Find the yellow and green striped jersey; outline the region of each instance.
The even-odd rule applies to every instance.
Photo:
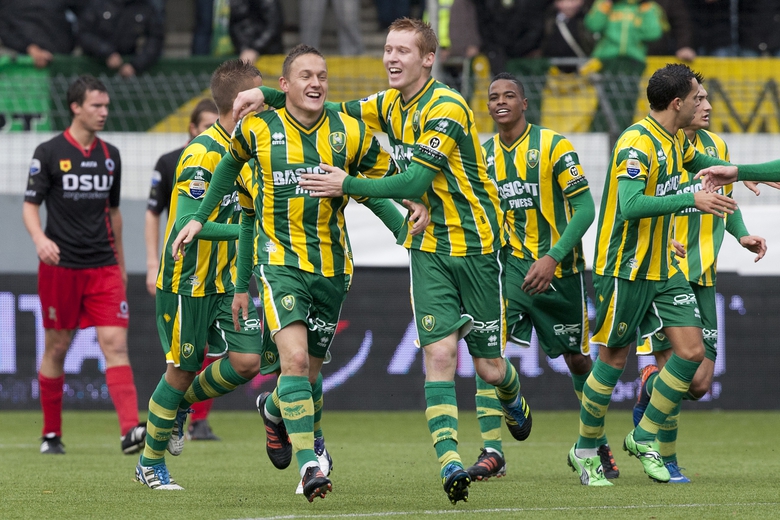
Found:
[[[684,162],[691,161],[696,153],[682,129],[672,135],[650,116],[624,130],[614,148],[605,183],[599,214],[593,270],[598,275],[629,279],[665,280],[676,271],[670,256],[672,214],[627,220],[621,214],[618,198],[618,180],[624,178],[644,182],[644,195],[658,197],[677,194],[680,185]]]
[[[505,215],[505,227],[509,235],[509,246],[514,256],[535,261],[542,257],[558,242],[572,216],[572,209],[568,199],[589,190],[588,182],[584,176],[577,154],[572,145],[565,137],[551,130],[529,123],[523,133],[510,145],[503,143],[497,134],[483,144],[487,161],[488,175],[496,181],[503,211]],[[585,267],[581,240],[558,264],[555,275],[560,277],[582,272]]]
[[[716,281],[717,257],[722,244],[728,216],[724,219],[708,213],[703,213],[694,207],[676,213],[674,223],[674,235],[676,240],[686,247],[686,257],[676,259],[680,269],[685,275],[689,282],[704,286],[714,286]],[[724,140],[715,134],[703,129],[696,131],[694,146],[698,151],[730,162],[728,149]],[[694,175],[686,171],[682,176],[681,192],[695,192],[701,189],[701,181],[693,179]],[[733,183],[719,188],[718,193],[731,197],[733,190]]]
[[[305,127],[285,109],[251,114],[243,118],[234,131],[230,152],[239,162],[254,159],[253,178],[258,190],[255,199],[256,224],[255,233],[255,264],[284,265],[329,277],[354,272],[344,213],[349,197],[327,198],[313,197],[297,183],[303,173],[325,173],[318,165],[323,162],[341,168],[349,174],[377,178],[397,173],[397,166],[388,153],[384,151],[365,124],[341,112],[325,109],[319,119],[310,127]]]
[[[214,170],[222,157],[229,150],[230,136],[218,121],[190,142],[181,154],[176,170],[176,180],[172,192],[169,216],[165,233],[165,242],[156,285],[161,290],[189,296],[198,297],[219,293],[232,293],[234,289],[237,240],[222,241],[196,240],[188,247],[187,254],[176,262],[173,258],[172,244],[179,231],[176,221],[179,217],[179,197],[185,197],[200,202],[203,198]],[[225,196],[209,217],[210,221],[225,224],[238,224],[242,207],[253,213],[253,191],[250,165],[245,165],[235,183],[235,191]]]
[[[404,103],[400,91],[393,89],[383,91],[358,101],[343,102],[342,110],[363,121],[370,127],[388,134],[393,156],[403,170],[414,161],[438,173],[422,199],[429,211],[431,221],[424,233],[416,236],[407,235],[403,247],[452,256],[492,253],[505,243],[501,227],[503,217],[495,184],[488,177],[473,114],[460,93],[431,78],[416,95]]]

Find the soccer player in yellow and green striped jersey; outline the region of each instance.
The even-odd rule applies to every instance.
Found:
[[[643,419],[624,441],[624,449],[641,460],[645,472],[651,479],[668,483],[670,475],[661,458],[656,437],[660,427],[687,391],[704,355],[701,320],[696,300],[683,274],[675,266],[670,256],[671,226],[675,213],[693,207],[721,218],[732,213],[737,204],[728,196],[702,191],[679,193],[683,171],[696,172],[708,166],[728,163],[696,151],[683,131],[692,121],[701,100],[697,95],[700,77],[684,64],[670,64],[656,71],[648,82],[647,95],[651,109],[650,115],[624,131],[615,145],[604,189],[598,223],[593,272],[597,317],[593,342],[603,346],[582,391],[579,438],[568,454],[569,464],[578,472],[583,485],[603,486],[612,485],[605,477],[596,451],[598,438],[603,434],[605,417],[613,391],[625,367],[629,344],[635,340],[637,330],[662,330],[671,341],[673,353],[661,373]]]
[[[337,196],[344,193],[374,197],[420,198],[429,209],[431,222],[420,237],[406,235],[403,245],[410,250],[410,261],[412,302],[419,343],[425,352],[426,376],[426,418],[440,464],[440,476],[446,494],[452,503],[467,499],[470,481],[457,450],[457,406],[454,380],[458,339],[464,338],[480,378],[495,386],[509,430],[517,440],[527,437],[530,426],[529,410],[521,395],[517,370],[502,356],[506,342],[506,325],[502,276],[503,217],[496,187],[488,176],[472,112],[460,94],[430,77],[438,40],[428,23],[403,17],[389,27],[383,58],[391,88],[362,100],[345,103],[341,108],[349,114],[360,118],[369,126],[387,133],[394,156],[405,172],[395,176],[376,180],[358,179],[328,164],[321,165],[328,175],[302,175],[301,185],[318,196]]]
[[[525,115],[528,104],[522,83],[510,73],[499,73],[490,83],[488,95],[488,109],[500,132],[483,144],[489,175],[497,184],[505,216],[505,227],[509,235],[505,261],[507,305],[507,320],[509,335],[515,342],[528,346],[535,328],[542,349],[551,358],[563,356],[571,372],[575,391],[578,399],[591,369],[585,283],[583,277],[585,265],[581,239],[595,218],[595,208],[589,187],[572,144],[563,136],[553,131],[527,122]],[[502,452],[500,425],[501,407],[493,388],[477,376],[477,412],[484,445],[479,460],[467,470],[472,479],[481,480],[505,474],[505,459]],[[598,444],[603,463],[609,464],[611,478],[617,477],[617,469],[605,437]]]
[[[689,282],[698,304],[703,325],[704,357],[694,376],[686,397],[697,401],[710,390],[714,373],[717,350],[718,331],[715,290],[717,257],[726,231],[737,239],[743,247],[757,254],[755,261],[761,260],[766,251],[766,243],[762,237],[750,235],[743,222],[741,213],[738,208],[724,219],[718,218],[711,214],[701,212],[695,208],[688,208],[676,213],[674,223],[674,236],[684,251],[678,258],[679,268]],[[648,365],[642,369],[641,386],[633,414],[636,427],[642,418],[653,390],[659,371],[666,363],[671,354],[670,345],[665,335],[659,332],[648,336],[637,350],[637,354],[654,354],[658,365]],[[699,85],[698,95],[700,102],[692,123],[684,129],[686,136],[699,152],[728,161],[730,160],[726,143],[717,135],[708,131],[712,107],[707,98],[707,92],[703,85]],[[680,471],[677,460],[676,441],[680,408],[678,403],[658,432],[659,452],[670,474],[670,483],[686,483],[691,481]],[[679,191],[684,193],[702,189],[701,182],[686,171],[683,175]],[[729,184],[718,190],[728,197],[732,197],[733,185]]]
[[[398,166],[361,121],[324,107],[328,76],[326,63],[319,50],[300,44],[285,59],[280,84],[288,99],[284,109],[251,115],[242,119],[235,130],[228,155],[223,158],[213,176],[205,199],[194,219],[179,235],[179,243],[187,243],[197,233],[211,210],[229,190],[244,163],[254,159],[253,177],[258,193],[255,199],[255,273],[260,281],[264,308],[264,326],[278,349],[281,368],[277,389],[281,412],[303,482],[303,493],[309,501],[332,490],[332,483],[321,470],[314,449],[314,405],[311,392],[333,338],[342,304],[346,296],[353,270],[351,251],[343,213],[349,197],[316,198],[300,186],[299,179],[304,172],[318,172],[322,161],[341,166],[355,176],[380,177],[396,173]],[[406,230],[403,218],[390,200],[364,201],[397,235]]]
[[[183,448],[183,427],[190,404],[229,393],[255,376],[260,369],[260,324],[255,308],[234,328],[231,306],[236,276],[236,241],[239,235],[238,221],[242,211],[254,212],[252,201],[254,189],[250,166],[245,168],[216,208],[208,212],[208,221],[200,238],[185,257],[172,247],[179,228],[187,223],[201,205],[212,173],[230,145],[230,136],[235,124],[232,118],[232,103],[238,91],[261,84],[261,75],[255,67],[239,60],[229,60],[218,67],[212,75],[211,90],[220,115],[216,123],[190,142],[181,155],[177,167],[164,248],[157,281],[156,308],[158,331],[166,357],[167,369],[149,401],[146,445],[136,468],[136,479],[152,489],[183,489],[170,477],[164,458],[165,449],[178,456]],[[213,363],[196,376],[202,365],[207,344],[211,354],[227,351],[227,356]]]

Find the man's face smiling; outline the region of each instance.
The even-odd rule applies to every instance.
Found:
[[[324,59],[316,54],[305,54],[296,58],[291,65],[290,69],[289,78],[282,77],[280,82],[282,89],[287,95],[286,106],[294,112],[316,117],[322,112],[324,104],[328,91],[328,76],[327,67]],[[294,113],[294,117],[300,117]]]
[[[388,75],[389,86],[400,91],[405,99],[419,91],[428,79],[430,67],[432,67],[434,59],[434,52],[421,57],[416,33],[412,31],[390,31],[387,36],[383,57],[383,63]]]
[[[524,113],[527,108],[527,101],[520,93],[518,86],[512,81],[505,79],[497,79],[490,85],[488,97],[488,109],[491,116],[500,128],[511,128],[522,118]]]

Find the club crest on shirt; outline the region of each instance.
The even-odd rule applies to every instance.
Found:
[[[188,343],[184,343],[182,346],[182,350],[181,350],[183,358],[188,358],[192,355],[194,351],[194,347],[192,344]]]
[[[421,323],[422,327],[428,332],[431,332],[435,326],[435,317],[431,315],[427,315],[422,318]]]
[[[620,322],[618,326],[617,331],[618,336],[622,336],[626,333],[627,329],[627,324],[624,322]]]
[[[535,149],[529,149],[526,154],[526,160],[527,164],[530,168],[534,168],[538,165],[539,161],[540,154],[539,150]]]
[[[715,158],[719,157],[718,156],[716,148],[712,146],[709,146],[705,148],[705,152],[710,156]]]
[[[281,299],[281,303],[284,308],[289,311],[290,311],[294,308],[295,304],[295,297],[291,295],[286,295]]]
[[[419,131],[420,127],[420,122],[421,114],[419,110],[416,110],[413,115],[412,120],[412,127],[415,132]]]
[[[68,173],[72,168],[72,164],[70,159],[61,159],[59,162],[60,171]]]
[[[266,361],[269,365],[273,365],[276,361],[276,356],[273,352],[267,351],[263,353]]]
[[[329,142],[331,146],[336,153],[341,153],[346,145],[346,136],[344,132],[334,132],[329,135]]]

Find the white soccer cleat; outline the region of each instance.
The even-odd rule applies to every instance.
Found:
[[[183,451],[184,447],[185,435],[184,437],[185,430],[184,426],[188,414],[194,410],[190,409],[178,409],[177,413],[171,433],[167,446],[167,450],[171,455],[176,456],[180,455]]]
[[[135,478],[139,482],[154,490],[158,489],[163,490],[183,490],[184,488],[179,485],[171,478],[166,466],[164,463],[152,466],[141,466],[140,459],[137,465]]]

